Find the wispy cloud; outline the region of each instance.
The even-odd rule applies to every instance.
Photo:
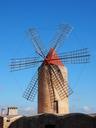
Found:
[[[81,110],[82,110],[82,112],[90,114],[88,113],[96,113],[96,108],[91,106],[86,105],[84,106],[83,106]]]
[[[36,108],[28,107],[26,107],[21,109],[20,108],[19,112],[21,115],[30,116],[36,114],[37,112]]]
[[[84,112],[88,113],[92,112],[92,108],[88,106],[85,106],[82,108]]]
[[[70,112],[74,112],[73,113],[77,112],[89,114],[92,113],[96,113],[96,108],[92,106],[85,105],[81,107],[77,106],[79,107],[75,106],[71,106],[70,108]]]

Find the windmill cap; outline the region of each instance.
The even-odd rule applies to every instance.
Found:
[[[50,48],[50,49],[44,61],[45,64],[52,64],[62,66],[64,66],[61,60],[54,49],[55,48]]]

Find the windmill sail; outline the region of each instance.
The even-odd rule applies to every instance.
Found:
[[[27,99],[28,100],[33,101],[37,92],[38,92],[38,73],[36,72],[34,76],[28,85],[23,95],[23,97]]]
[[[63,77],[61,72],[59,68],[60,67],[55,66],[57,65],[53,65],[52,64],[51,69],[52,78],[51,78],[54,84],[53,85],[54,87],[57,91],[61,99],[62,100],[67,97],[73,93],[72,89],[68,86],[68,83],[66,79],[63,78],[65,77]]]
[[[11,59],[11,64],[10,65],[11,71],[15,71],[27,69],[32,68],[37,66],[42,62],[44,62],[42,60],[38,61],[39,59],[39,57],[29,57],[25,58],[15,58]]]
[[[34,46],[36,50],[36,54],[37,53],[42,57],[44,58],[45,56],[45,54],[43,50],[43,46],[42,48],[41,45],[42,43],[38,33],[36,29],[37,28],[30,28],[29,30],[29,34],[33,43]]]
[[[89,63],[90,59],[90,54],[88,48],[82,48],[84,49],[80,49],[72,51],[65,53],[64,53],[61,55],[59,55],[60,58],[64,64],[80,64]]]
[[[61,46],[61,42],[62,44],[66,38],[70,33],[72,31],[72,27],[68,24],[61,24],[60,23],[59,28],[53,40],[52,39],[53,47],[54,51],[55,50],[60,46]]]

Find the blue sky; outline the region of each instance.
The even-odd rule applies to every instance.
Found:
[[[9,63],[10,65],[10,59],[14,57],[18,57],[37,56],[34,50],[32,43],[29,38],[27,34],[27,30],[31,27],[36,27],[39,32],[44,45],[46,49],[51,47],[50,41],[54,35],[57,29],[57,25],[63,23],[68,23],[74,28],[68,39],[66,39],[64,43],[61,47],[57,52],[64,52],[85,47],[89,47],[91,54],[91,62],[86,65],[65,65],[68,69],[68,74],[69,83],[74,92],[70,98],[70,110],[73,112],[96,112],[96,104],[95,100],[96,96],[96,67],[96,38],[95,34],[96,34],[96,0],[13,0],[0,0],[0,60],[1,58],[0,65],[0,108],[10,106],[18,106],[21,110],[21,108],[28,112],[29,111],[36,111],[37,102],[31,103],[22,98],[23,91],[28,84],[32,77],[35,71],[38,67],[33,69],[25,70],[18,72],[10,72]]]

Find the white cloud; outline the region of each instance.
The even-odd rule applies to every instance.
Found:
[[[26,112],[34,110],[31,108],[33,107],[26,107],[25,110]]]
[[[92,111],[90,107],[88,106],[84,106],[83,109],[84,112],[89,113]]]
[[[96,107],[94,105],[94,107],[90,105],[89,107],[89,105],[85,105],[80,107],[81,106],[74,106],[74,105],[70,107],[70,112],[75,113],[79,113],[77,112],[89,114],[92,113],[96,113]]]
[[[21,108],[19,112],[21,115],[29,116],[34,115],[37,113],[36,108],[34,108],[27,106],[29,107]]]
[[[83,112],[86,113],[90,114],[91,113],[96,113],[96,108],[94,107],[85,105],[82,109]]]

